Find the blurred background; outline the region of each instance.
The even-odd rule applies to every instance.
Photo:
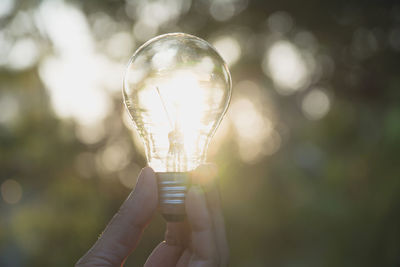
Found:
[[[231,69],[234,93],[230,108],[209,149],[209,160],[218,164],[228,238],[231,248],[231,266],[400,266],[400,6],[386,1],[327,1],[174,0],[78,1],[0,0],[0,266],[72,266],[93,243],[134,186],[138,172],[146,163],[141,145],[122,105],[121,90],[124,71],[130,55],[145,41],[159,34],[178,31],[196,35],[212,43],[222,55]],[[144,235],[139,247],[127,261],[126,266],[142,266],[155,245],[163,239],[164,222],[157,214]]]

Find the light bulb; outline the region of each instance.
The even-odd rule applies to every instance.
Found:
[[[231,77],[227,66],[222,58],[214,48],[206,41],[197,37],[182,33],[172,33],[158,36],[148,41],[135,52],[128,65],[125,76],[123,93],[125,105],[144,144],[148,165],[153,168],[158,177],[159,199],[161,212],[167,221],[178,221],[184,219],[184,202],[189,182],[189,173],[205,161],[207,149],[209,143],[229,105],[231,94]]]

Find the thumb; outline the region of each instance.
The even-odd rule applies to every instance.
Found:
[[[211,217],[207,205],[204,193],[200,186],[194,184],[189,190],[186,199],[186,209],[187,215],[192,231],[192,248],[193,254],[190,260],[189,266],[217,266],[218,257],[213,228],[212,218]]]

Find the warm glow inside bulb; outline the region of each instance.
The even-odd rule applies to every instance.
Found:
[[[231,80],[228,68],[221,57],[212,46],[202,39],[190,35],[179,33],[161,35],[149,41],[136,51],[128,66],[124,82],[124,101],[131,117],[144,143],[148,163],[156,172],[184,172],[192,170],[204,161],[208,145],[228,106],[231,94]]]

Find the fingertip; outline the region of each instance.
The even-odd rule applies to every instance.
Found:
[[[158,203],[158,193],[156,176],[152,168],[146,167],[141,170],[136,185],[121,208],[121,213],[127,213],[131,214],[135,213],[139,213],[143,219],[143,223],[147,223],[147,221],[151,216],[152,213],[157,209]]]
[[[155,178],[155,173],[153,169],[151,167],[147,166],[143,168],[142,169],[140,173],[139,178],[140,179],[144,179],[146,177],[151,177]]]
[[[193,183],[201,185],[206,186],[212,185],[216,178],[218,173],[218,166],[212,163],[204,163],[196,168],[192,173],[192,181]]]
[[[155,173],[153,169],[149,166],[144,166],[146,167],[142,168],[142,172],[145,172],[143,173],[154,175]]]
[[[154,171],[151,167],[145,166],[147,167],[142,168],[142,169],[139,175],[135,188],[143,186],[146,187],[156,187],[157,185],[156,175]]]

